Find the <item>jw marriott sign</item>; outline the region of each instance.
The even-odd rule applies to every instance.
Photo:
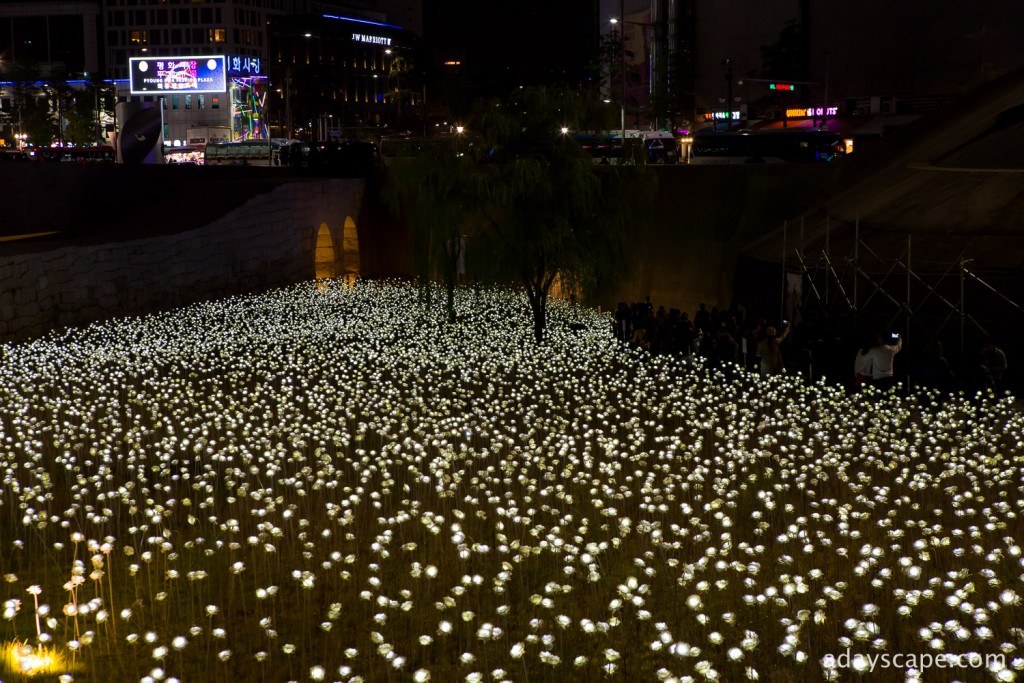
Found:
[[[385,37],[356,33],[352,33],[352,40],[355,42],[359,42],[379,45],[390,46],[392,41],[391,37]]]

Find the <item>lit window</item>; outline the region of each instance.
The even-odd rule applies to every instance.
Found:
[[[190,94],[186,94],[185,97],[185,109],[187,110],[191,110],[192,108],[192,95]]]
[[[222,43],[226,42],[226,29],[222,28],[215,29],[208,29],[208,42],[213,43]]]
[[[148,32],[144,30],[132,30],[130,33],[130,43],[134,45],[140,45],[148,43]]]

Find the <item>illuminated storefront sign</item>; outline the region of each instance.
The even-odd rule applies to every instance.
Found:
[[[794,84],[780,83],[776,83],[774,82],[769,84],[769,89],[776,91],[787,91],[792,92],[796,90],[796,86]]]
[[[838,107],[832,106],[828,107],[791,108],[786,110],[786,118],[809,118],[827,116],[838,116]]]
[[[714,112],[708,112],[704,114],[704,120],[708,121],[723,120],[729,119],[728,112],[722,111],[716,111]],[[738,109],[732,112],[731,120],[739,120],[742,118],[741,113]]]
[[[392,38],[388,37],[357,33],[352,33],[352,41],[357,42],[386,46],[391,46]]]
[[[216,93],[227,92],[225,56],[185,56],[164,58],[130,58],[130,93],[135,94],[167,94]]]

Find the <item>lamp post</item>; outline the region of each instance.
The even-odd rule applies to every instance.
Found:
[[[625,0],[620,0],[620,18],[613,18],[609,21],[614,25],[621,21],[621,27],[619,27],[620,59],[620,111],[621,133],[621,146],[620,165],[625,163],[626,148],[625,99],[626,94],[625,79],[625,37],[624,33],[625,25],[625,15],[624,6]]]
[[[731,132],[733,125],[732,116],[733,98],[732,94],[733,82],[733,74],[731,60],[730,58],[724,58],[722,64],[726,70],[725,77],[727,84],[727,94],[726,111],[725,115],[727,127],[726,131]]]
[[[401,125],[402,117],[402,101],[404,94],[402,90],[401,76],[407,65],[405,59],[398,53],[390,48],[383,50],[386,56],[387,70],[387,85],[388,95],[391,99],[394,119],[393,123],[396,128]],[[395,89],[391,89],[392,77],[394,77],[396,86]]]
[[[619,30],[620,38],[620,84],[621,106],[622,151],[621,163],[625,163],[626,159],[626,135],[625,112],[626,92],[625,79],[626,81],[625,66],[626,51],[625,46],[625,0],[620,0],[620,18],[623,23]]]
[[[629,24],[641,27],[642,30],[657,29],[659,24],[655,22],[627,21],[625,17],[625,0],[620,0],[620,17],[614,17],[610,19],[610,23],[619,27],[620,57],[620,77],[621,125],[623,142],[625,146],[626,130],[625,120],[626,86],[626,70],[625,25]],[[647,45],[647,37],[645,32],[644,37],[644,50],[647,73],[647,102],[662,77],[656,63],[652,64],[652,58]],[[661,39],[655,34],[655,50],[660,51],[659,43]],[[658,123],[657,116],[654,123]]]

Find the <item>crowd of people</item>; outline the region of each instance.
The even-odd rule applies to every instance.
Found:
[[[906,362],[910,382],[915,386],[945,392],[964,390],[970,393],[991,390],[996,392],[1015,391],[1009,369],[1005,352],[990,339],[985,339],[977,351],[966,355],[957,372],[946,357],[944,344],[938,340],[929,343],[924,353]],[[865,339],[857,351],[853,365],[854,387],[861,388],[871,385],[883,390],[892,389],[897,382],[894,368],[896,356],[903,348],[903,339],[898,333],[874,335]]]
[[[687,312],[661,306],[655,310],[649,297],[644,301],[631,304],[619,302],[614,315],[615,333],[620,340],[645,349],[653,354],[672,353],[701,356],[714,362],[734,364],[765,375],[778,374],[786,371],[782,345],[791,331],[788,322],[784,320],[778,328],[764,320],[748,321],[742,307],[720,312],[716,306],[709,311],[702,302],[691,321]]]
[[[1015,389],[1005,353],[991,339],[985,340],[976,352],[966,354],[957,372],[948,361],[941,341],[931,342],[923,353],[904,360],[897,371],[897,357],[904,349],[904,340],[900,334],[889,331],[864,335],[853,351],[853,343],[844,340],[850,335],[834,335],[826,342],[820,329],[809,323],[796,330],[785,319],[776,324],[765,319],[748,317],[742,305],[723,311],[700,304],[692,319],[687,312],[674,308],[654,307],[648,296],[643,302],[619,303],[614,313],[615,333],[618,339],[656,354],[677,354],[702,357],[717,364],[734,364],[763,376],[788,372],[812,375],[812,364],[816,364],[816,379],[824,374],[856,389],[872,386],[885,391],[908,379],[915,386],[947,392],[963,390],[971,393],[988,390],[999,392]]]
[[[982,342],[979,350],[967,357],[959,372],[955,371],[945,356],[944,346],[941,341],[933,342],[920,360],[916,364],[912,379],[917,385],[942,391],[954,391],[963,389],[972,393],[989,390],[999,393],[1006,391],[1018,392],[1020,387],[1010,373],[1005,352],[991,339],[987,339]]]

